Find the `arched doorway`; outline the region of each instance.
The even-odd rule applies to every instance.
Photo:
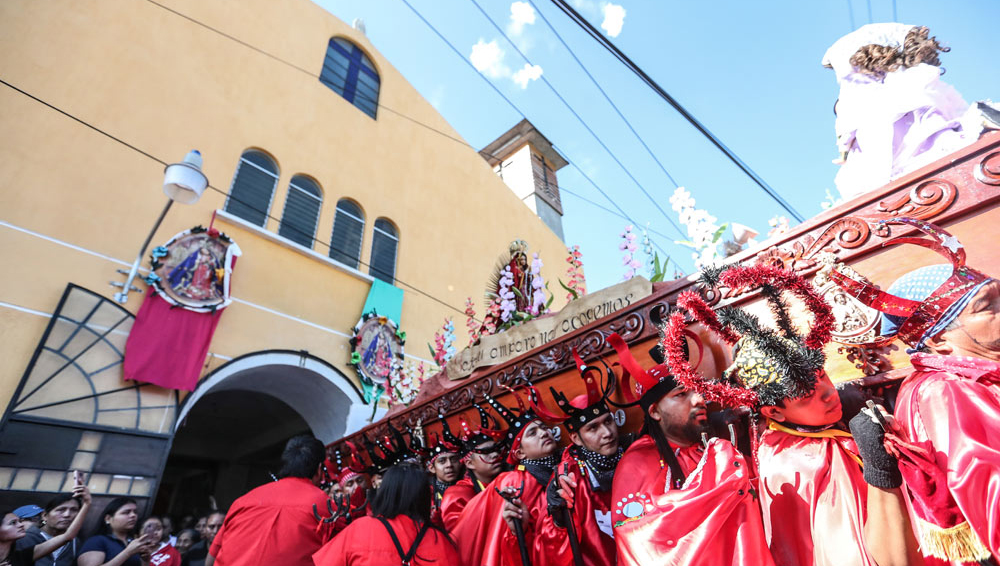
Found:
[[[351,381],[330,364],[305,352],[283,351],[265,351],[242,356],[227,363],[205,378],[180,406],[171,448],[154,506],[155,511],[179,517],[207,511],[214,503],[223,510],[244,492],[271,480],[271,474],[278,472],[281,451],[288,438],[301,433],[312,433],[326,444],[366,424],[369,410],[362,402],[360,394]]]

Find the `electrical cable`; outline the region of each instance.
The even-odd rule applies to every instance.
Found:
[[[675,229],[681,237],[685,237],[684,232],[634,176],[616,155],[581,117],[578,113],[548,80],[543,73],[540,78],[580,123],[612,158],[654,206]],[[477,0],[470,0],[495,29],[513,46],[515,50],[529,65],[533,64],[523,51],[508,37],[504,31],[482,7]]]
[[[873,23],[873,19],[872,10],[871,0],[866,0],[867,9],[867,13],[869,24]]]
[[[512,108],[525,119],[527,118],[524,112],[515,104],[494,84],[473,65],[449,40],[418,11],[412,6],[408,0],[401,0],[410,10],[434,32],[457,56],[471,68]],[[588,176],[583,171],[576,163],[568,158],[565,159],[579,172],[626,218],[634,225],[639,224],[634,220],[598,185]],[[657,242],[653,241],[654,245],[666,256],[670,256]]]
[[[92,130],[148,158],[165,167],[169,165],[167,162],[146,151],[38,97],[0,78],[1,84],[67,117]],[[452,310],[465,316],[465,311],[454,306],[406,282],[394,277],[394,281]],[[228,192],[209,184],[208,188],[240,203],[257,212],[263,213],[267,218],[275,220],[280,224],[281,220],[268,212],[260,209],[241,199],[234,197]],[[318,238],[313,238],[313,240],[331,249],[348,253]],[[371,269],[371,264],[362,261],[359,256],[358,261],[360,265]],[[307,233],[294,227],[290,227],[307,236]]]
[[[644,71],[608,39],[603,36],[596,28],[564,0],[551,0],[555,4],[586,32],[644,82],[649,87],[678,112],[724,154],[756,184],[794,218],[801,223],[805,218],[800,214],[783,198],[716,136],[710,131]]]
[[[261,49],[209,25],[166,6],[154,0],[145,0],[150,3],[200,26],[229,39],[314,78],[319,79],[318,75],[299,66]],[[472,67],[487,83],[498,94],[517,112],[526,120],[526,115],[505,95],[473,66],[444,36],[411,5],[407,1],[403,0],[406,5],[464,61]],[[400,117],[405,119],[481,153],[464,140],[413,118],[361,93],[355,95],[360,96],[365,100]],[[576,163],[567,158],[568,162],[579,172],[616,208],[620,211],[621,216],[633,224],[637,224],[606,192],[584,173]],[[658,243],[653,242],[665,256],[669,256]],[[497,156],[487,153],[492,158]]]
[[[554,27],[535,4],[533,0],[528,0],[539,16],[548,27],[563,46],[610,105],[647,152],[675,188],[681,186],[668,171],[652,150],[638,133],[631,123],[598,82]]]
[[[846,0],[848,12],[850,28],[852,32],[857,29],[851,0]]]

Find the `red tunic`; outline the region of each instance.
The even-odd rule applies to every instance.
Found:
[[[441,513],[444,526],[448,532],[453,531],[460,518],[463,511],[470,500],[477,495],[472,479],[466,476],[445,491],[441,504]]]
[[[662,461],[655,442],[651,436],[645,435],[639,438],[625,451],[617,467],[612,490],[612,502],[617,502],[631,494],[646,494],[650,496],[664,494],[670,473],[669,467]],[[704,451],[700,445],[694,445],[674,449],[682,472],[686,475],[696,468]],[[616,523],[626,519],[616,507],[611,520]]]
[[[932,444],[938,465],[945,473],[949,490],[960,510],[979,539],[996,557],[1000,557],[1000,364],[977,358],[946,356],[916,353],[910,358],[915,371],[903,381],[898,394],[895,414],[912,441],[928,441]],[[920,529],[921,518],[917,517],[915,528]]]
[[[712,566],[741,565],[774,566],[764,535],[760,511],[753,495],[749,465],[728,440],[712,439],[697,467],[687,472],[687,479],[680,489],[666,489],[666,483],[651,487],[649,492],[630,493],[618,500],[618,478],[632,475],[632,470],[619,465],[615,475],[615,513],[625,519],[614,524],[619,566],[657,566],[661,565]],[[658,478],[666,480],[666,473],[657,473]]]
[[[149,563],[152,566],[181,566],[182,562],[182,559],[179,553],[174,547],[167,543],[164,543],[160,548],[151,555]]]
[[[775,561],[782,566],[875,566],[863,543],[863,533],[867,512],[866,504],[867,490],[854,442],[849,433],[833,429],[812,433],[793,431],[772,422],[770,428],[762,435],[758,452],[760,480],[760,496],[766,534]]]
[[[519,489],[523,481],[524,490],[522,498],[528,512],[524,522],[524,532],[527,546],[533,566],[544,565],[544,548],[540,543],[536,545],[535,535],[540,529],[547,514],[545,487],[526,471],[516,470],[499,474],[489,487],[469,501],[451,534],[459,548],[463,563],[472,566],[521,566],[519,546],[515,536],[501,516],[504,500],[493,487],[502,490],[508,487]]]
[[[318,566],[399,566],[401,562],[398,552],[389,533],[381,522],[373,517],[361,517],[353,522],[313,555],[311,564]],[[433,528],[428,530],[420,542],[411,564],[415,566],[463,566],[459,554],[451,541],[441,532]],[[403,515],[388,520],[399,541],[404,553],[408,551],[416,537],[419,528],[413,519]],[[279,561],[268,564],[285,564]]]
[[[268,483],[252,490],[235,501],[226,516],[223,524],[211,545],[210,554],[215,556],[215,566],[256,566],[262,564],[281,564],[285,566],[310,566],[312,562],[311,556],[325,543],[311,509],[314,503],[321,512],[326,509],[327,495],[307,479],[299,478],[285,478],[275,482]]]
[[[571,453],[572,446],[563,451],[561,460],[556,469],[559,474],[563,473],[564,464],[568,465],[570,474],[576,479],[577,485],[574,493],[573,522],[583,561],[585,566],[609,566],[615,563],[615,544],[611,529],[610,505],[611,501],[611,491],[596,491],[593,477],[586,464],[576,459]],[[544,548],[544,561],[538,566],[570,566],[574,564],[571,546],[568,536],[568,530],[557,526],[547,514],[543,519],[540,531],[536,534],[538,541]]]

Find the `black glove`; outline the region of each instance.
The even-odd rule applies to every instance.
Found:
[[[568,510],[567,503],[559,494],[560,485],[558,472],[555,472],[550,480],[546,490],[546,497],[548,513],[552,518],[555,525],[561,528],[565,528],[565,518]]]
[[[884,431],[878,423],[872,421],[872,417],[863,410],[850,420],[849,426],[862,458],[864,478],[867,483],[873,486],[885,489],[899,488],[902,482],[902,477],[899,471],[897,459],[886,451],[883,443],[884,439]]]

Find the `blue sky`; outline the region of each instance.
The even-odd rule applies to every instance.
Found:
[[[685,2],[670,0],[573,0],[578,10],[625,52],[807,218],[818,213],[836,174],[832,108],[838,89],[832,72],[819,64],[823,53],[838,37],[867,22],[893,20],[893,0],[805,0]],[[470,0],[406,0],[496,85],[569,160],[581,168],[641,227],[649,225],[654,243],[676,259],[684,273],[694,270],[690,251],[674,243],[684,238],[538,76],[539,71],[602,140],[675,223],[678,219],[668,200],[675,187],[540,17],[550,22],[632,124],[671,176],[690,191],[699,206],[723,222],[739,222],[766,234],[768,219],[784,212],[677,113],[580,30],[550,0],[533,0],[533,6],[508,0],[475,0],[531,60],[531,67]],[[522,118],[463,60],[400,0],[317,0],[321,6],[348,23],[360,17],[374,46],[426,97],[473,147],[482,148]],[[996,39],[987,22],[1000,21],[1000,1],[895,0],[897,21],[926,26],[953,50],[942,56],[945,78],[969,101],[1000,97]],[[611,209],[615,208],[572,165],[560,170],[566,244],[581,246],[589,289],[595,290],[620,281],[623,271],[618,237],[628,222],[567,193],[566,189]],[[550,265],[563,265],[564,250],[539,250]]]

